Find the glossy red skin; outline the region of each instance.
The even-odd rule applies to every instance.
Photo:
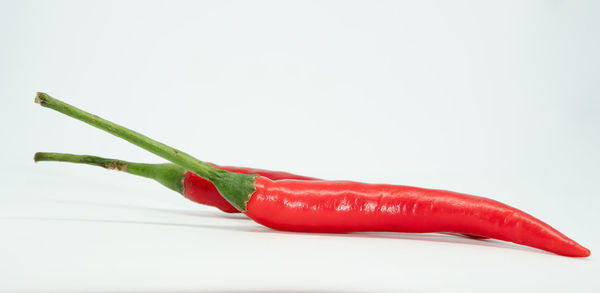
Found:
[[[380,184],[369,184],[345,181],[316,181],[282,180],[274,181],[264,177],[257,177],[255,185],[257,190],[250,196],[245,214],[258,223],[277,230],[304,232],[316,232],[337,233],[367,231],[408,232],[418,233],[437,232],[451,232],[476,235],[503,240],[538,248],[562,255],[577,257],[589,256],[591,252],[543,222],[522,211],[491,199],[448,191],[404,186]]]
[[[241,213],[222,197],[212,183],[190,172],[186,172],[183,183],[184,183],[184,188],[183,192],[184,196],[193,201],[198,203],[215,207],[224,212],[231,213]],[[238,173],[249,174],[257,174],[275,180],[286,179],[309,180],[317,180],[315,178],[297,175],[285,172],[242,167],[226,166],[219,166],[212,164],[216,167],[225,170]]]

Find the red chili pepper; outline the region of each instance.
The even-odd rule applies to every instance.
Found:
[[[55,153],[37,152],[34,157],[34,162],[43,161],[57,161],[88,164],[121,171],[150,178],[155,180],[173,190],[180,193],[190,200],[198,203],[215,207],[226,213],[241,213],[221,196],[213,184],[193,173],[173,164],[149,164],[129,162],[123,160],[104,158],[96,156],[67,154],[63,153]],[[243,167],[227,166],[219,166],[215,164],[210,164],[220,169],[245,174],[257,174],[273,180],[286,179],[311,180],[317,180],[314,178],[285,172]]]
[[[237,173],[222,170],[196,159],[189,155],[121,126],[115,124],[52,98],[40,92],[35,100],[43,106],[53,109],[113,134],[160,156],[212,182],[221,194],[235,207],[257,222],[273,229],[303,232],[342,232],[365,231],[410,232],[452,232],[479,235],[534,247],[565,256],[586,257],[590,255],[590,251],[543,222],[520,210],[490,199],[447,191],[404,186],[338,181],[271,180],[262,176]]]
[[[250,196],[246,206],[245,214],[258,223],[277,230],[305,232],[327,232],[331,233],[363,231],[412,232],[416,233],[439,232],[452,232],[483,236],[512,242],[538,248],[566,256],[585,257],[590,255],[590,251],[545,223],[522,211],[491,199],[448,191],[405,186],[336,181],[308,181],[286,180],[273,181],[261,176],[255,178],[255,192]]]

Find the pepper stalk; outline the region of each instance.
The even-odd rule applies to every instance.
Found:
[[[249,175],[231,172],[217,168],[211,165],[197,159],[186,153],[150,138],[144,135],[122,126],[101,118],[98,116],[87,112],[70,105],[41,92],[38,92],[34,101],[44,107],[49,108],[81,121],[112,134],[161,157],[192,172],[209,181],[215,186],[221,195],[237,209],[243,212],[246,210],[246,203],[251,195],[255,192],[255,178],[259,175]]]
[[[34,162],[45,161],[53,161],[66,162],[91,165],[102,167],[107,169],[116,170],[156,180],[157,181],[170,189],[183,194],[184,189],[184,185],[183,181],[185,177],[186,170],[179,166],[167,163],[161,164],[153,164],[139,163],[88,155],[80,155],[61,153],[38,152],[34,156]]]

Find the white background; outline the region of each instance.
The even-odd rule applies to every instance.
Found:
[[[381,291],[404,292],[598,292],[599,209],[600,155],[600,6],[598,1],[556,1],[549,1],[331,2],[144,2],[100,1],[45,2],[0,1],[0,120],[2,156],[0,203],[0,291],[107,292],[264,292]],[[325,178],[403,184],[454,190],[494,198],[536,215],[593,251],[588,259],[573,259],[498,241],[479,241],[439,234],[366,233],[342,235],[286,233],[273,231],[245,219],[193,203],[147,179],[88,166],[54,163],[32,163],[34,151],[53,151],[100,155],[137,161],[163,162],[157,157],[91,127],[33,103],[35,91],[41,91],[173,145],[204,160],[222,164],[260,167]]]

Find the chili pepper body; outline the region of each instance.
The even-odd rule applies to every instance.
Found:
[[[224,212],[231,213],[241,213],[225,199],[221,195],[212,183],[191,172],[187,171],[186,170],[183,182],[183,195],[190,200],[198,203],[215,207]],[[257,174],[273,180],[285,179],[308,180],[316,180],[315,178],[292,174],[293,173],[252,168],[229,166],[218,166],[214,164],[210,164],[216,167],[227,171],[245,174]]]
[[[395,185],[377,184],[369,184],[345,181],[312,181],[282,180],[274,181],[264,177],[256,177],[256,190],[251,196],[247,203],[246,215],[255,221],[272,229],[299,232],[314,232],[337,233],[367,231],[424,233],[431,232],[452,232],[476,235],[508,241],[541,249],[566,256],[581,257],[590,256],[590,251],[576,243],[547,224],[522,211],[491,199],[448,191]]]

